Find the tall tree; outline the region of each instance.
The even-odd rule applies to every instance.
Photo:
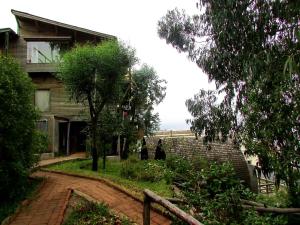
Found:
[[[127,145],[124,147],[128,148],[130,143],[136,141],[138,131],[141,130],[143,131],[145,135],[151,135],[155,130],[159,129],[159,114],[154,112],[154,106],[162,102],[166,94],[166,80],[160,79],[153,67],[143,64],[140,69],[136,69],[129,75],[125,93],[122,104],[129,106],[126,111],[126,115],[124,119],[123,128],[123,133],[127,135],[126,140]],[[123,158],[126,158],[128,149],[124,151]]]
[[[64,83],[71,96],[75,101],[88,105],[91,123],[92,143],[92,155],[93,161],[92,166],[92,170],[96,171],[98,167],[97,137],[99,136],[97,125],[101,113],[104,107],[118,99],[120,93],[119,88],[122,81],[133,61],[133,51],[129,48],[113,40],[111,41],[104,42],[96,46],[89,45],[77,46],[63,56],[62,62],[60,63],[58,76]]]
[[[299,142],[299,119],[298,115],[300,101],[298,89],[299,81],[298,74],[300,62],[299,47],[300,1],[260,0],[242,0],[226,1],[200,0],[197,4],[199,11],[197,15],[189,16],[183,11],[177,9],[169,11],[159,22],[159,35],[180,51],[187,53],[189,58],[197,63],[208,75],[209,79],[215,81],[218,89],[225,92],[225,99],[224,104],[231,105],[232,101],[236,101],[236,113],[240,113],[242,131],[241,140],[246,147],[249,154],[258,156],[265,172],[275,171],[276,178],[284,180],[287,185],[291,198],[292,204],[299,207],[300,185],[296,182],[299,178],[300,149]]]
[[[159,78],[154,68],[145,64],[138,70],[133,70],[133,78],[134,84],[132,97],[131,101],[132,107],[132,120],[136,120],[139,127],[145,131],[145,135],[149,135],[159,128],[159,117],[158,113],[153,113],[154,106],[160,104],[163,100],[166,94],[166,81]]]
[[[226,141],[227,138],[232,132],[233,127],[237,127],[233,124],[237,122],[236,121],[234,115],[233,108],[223,103],[218,104],[217,101],[218,100],[216,91],[206,91],[201,89],[199,93],[193,96],[193,98],[186,100],[185,104],[188,110],[192,115],[193,119],[187,119],[187,123],[191,125],[190,129],[194,132],[199,136],[204,135],[204,139],[203,139],[205,143],[211,142],[214,140]]]

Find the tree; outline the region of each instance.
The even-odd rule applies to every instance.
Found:
[[[97,138],[99,134],[97,126],[103,108],[119,99],[120,89],[124,76],[128,72],[128,68],[133,64],[133,50],[113,40],[111,41],[104,42],[96,46],[89,45],[77,46],[65,54],[60,64],[58,77],[63,81],[69,94],[75,101],[88,105],[91,123],[92,149],[92,155],[93,161],[92,166],[92,170],[96,171],[98,167]]]
[[[132,75],[130,72],[128,82],[125,87],[124,96],[123,100],[122,105],[127,107],[126,114],[124,118],[123,125],[123,131],[122,133],[126,135],[126,140],[124,148],[124,152],[122,152],[122,158],[127,158],[130,143],[131,143],[137,140],[137,135],[139,130],[142,130],[145,135],[151,135],[155,130],[159,129],[159,114],[154,112],[154,106],[162,102],[166,94],[166,81],[158,78],[155,69],[145,64],[139,69],[133,70]]]
[[[227,107],[227,105],[223,103],[217,104],[217,95],[216,91],[206,91],[202,89],[198,94],[194,95],[194,98],[188,99],[185,103],[189,112],[190,112],[194,119],[187,119],[187,123],[191,125],[191,130],[200,136],[204,133],[204,139],[203,139],[205,143],[211,142],[214,140],[220,140],[224,142],[231,133],[235,120],[234,113],[231,107]]]
[[[298,88],[299,83],[298,74],[300,61],[299,54],[299,33],[300,1],[244,0],[224,1],[200,0],[197,4],[199,15],[189,16],[184,12],[177,9],[170,11],[159,22],[158,34],[180,51],[187,53],[189,58],[197,63],[208,75],[209,79],[215,81],[218,89],[226,93],[223,103],[229,106],[235,100],[235,118],[241,118],[239,126],[233,127],[235,131],[240,131],[239,139],[246,146],[248,154],[258,156],[262,165],[262,169],[267,173],[274,171],[277,180],[284,180],[287,185],[293,206],[299,206],[299,197],[300,189],[298,181],[299,175],[300,150],[299,141],[299,120],[298,115],[300,102]],[[215,128],[214,133],[219,131]]]
[[[160,104],[163,100],[166,94],[166,81],[160,79],[153,68],[145,64],[138,70],[133,70],[133,76],[134,86],[131,100],[132,108],[131,112],[132,114],[132,121],[136,120],[139,127],[145,131],[145,135],[149,135],[159,128],[159,116],[157,113],[153,114],[154,106]]]
[[[31,81],[27,74],[23,71],[18,63],[12,58],[4,56],[0,54],[0,123],[0,196],[1,202],[17,198],[23,194],[25,190],[27,182],[27,178],[31,168],[37,159],[34,155],[36,149],[35,142],[38,138],[35,129],[35,122],[37,118],[37,113],[32,102],[34,89]]]

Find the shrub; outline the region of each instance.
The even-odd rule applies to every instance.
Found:
[[[102,203],[98,203],[98,204],[91,202],[84,202],[80,204],[71,212],[71,214],[70,215],[65,222],[64,225],[89,225],[93,224],[112,225],[118,224],[129,225],[134,224],[126,218],[124,217],[120,217],[114,214],[109,210],[108,206]]]
[[[164,177],[165,171],[164,162],[155,161],[153,160],[147,160],[145,161],[135,160],[135,158],[129,157],[129,159],[123,162],[121,172],[121,176],[125,178],[130,179],[145,181],[154,182],[162,180]]]
[[[0,128],[0,200],[8,200],[13,199],[24,192],[27,181],[27,177],[29,170],[35,162],[34,151],[35,120],[37,119],[37,115],[33,105],[33,86],[27,74],[21,70],[20,66],[11,57],[5,57],[0,55]]]

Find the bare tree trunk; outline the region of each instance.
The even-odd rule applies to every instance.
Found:
[[[97,138],[97,119],[96,121],[93,117],[92,122],[92,169],[93,171],[97,171],[98,169],[98,158],[96,138]]]

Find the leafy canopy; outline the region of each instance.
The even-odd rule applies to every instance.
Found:
[[[160,104],[163,100],[166,94],[166,81],[159,79],[155,69],[145,64],[139,69],[133,71],[133,82],[134,80],[133,91],[131,100],[132,108],[132,113],[134,118],[137,122],[138,126],[144,130],[146,135],[152,134],[156,130],[159,128],[159,117],[158,113],[153,113],[154,106]]]
[[[274,171],[278,181],[283,179],[288,187],[293,206],[299,205],[300,187],[297,181],[300,177],[299,172],[300,153],[299,118],[298,114],[300,102],[299,93],[299,68],[300,64],[299,49],[299,40],[300,1],[260,0],[245,0],[223,1],[201,0],[197,4],[199,11],[198,15],[189,16],[183,11],[176,9],[169,11],[158,23],[158,35],[179,50],[187,53],[188,57],[207,73],[209,79],[215,81],[218,89],[226,94],[222,105],[227,109],[235,102],[235,120],[239,119],[240,123],[231,122],[232,126],[228,126],[226,134],[231,129],[240,136],[236,136],[245,146],[249,155],[258,155],[263,170],[268,173]],[[220,127],[225,127],[213,123],[216,129],[210,129],[215,133],[220,132]],[[223,120],[219,121],[224,124]]]
[[[88,105],[91,124],[92,142],[93,170],[97,170],[98,166],[97,137],[99,137],[99,130],[97,126],[103,109],[111,104],[115,103],[120,99],[122,83],[124,80],[124,75],[128,72],[128,68],[135,62],[134,51],[115,40],[111,40],[98,44],[100,45],[95,46],[87,44],[82,46],[77,46],[70,51],[63,55],[63,59],[59,67],[59,72],[58,76],[64,83],[72,98],[76,101]]]

